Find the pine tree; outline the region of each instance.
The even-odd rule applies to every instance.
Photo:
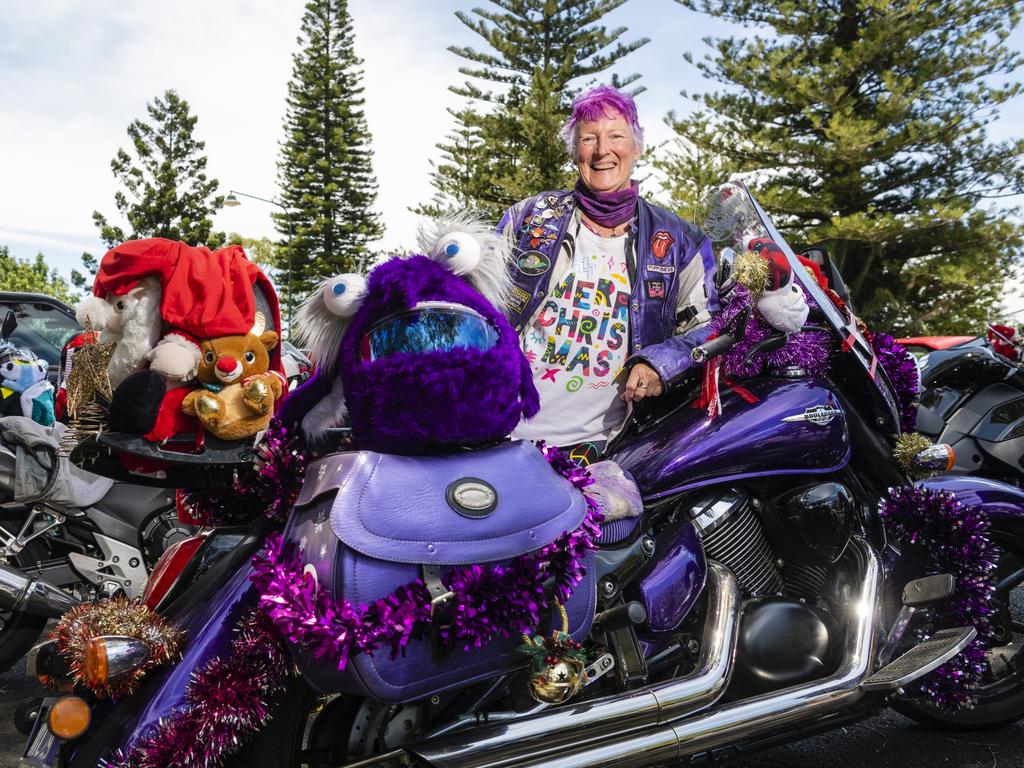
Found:
[[[77,298],[68,282],[54,269],[49,269],[42,253],[38,253],[34,261],[20,259],[10,254],[8,247],[0,244],[0,290],[16,292],[33,292],[51,296],[72,305],[77,302]]]
[[[159,237],[185,241],[191,245],[221,246],[225,235],[213,231],[211,217],[223,204],[223,196],[214,196],[219,182],[206,176],[205,143],[194,138],[193,133],[198,118],[190,113],[188,103],[171,89],[146,106],[151,121],[134,120],[127,129],[134,157],[126,150],[120,148],[111,162],[113,173],[124,189],[115,192],[115,204],[119,213],[127,222],[127,228],[109,222],[105,216],[97,211],[93,213],[93,219],[107,248],[111,248],[128,239]]]
[[[857,313],[878,329],[935,334],[973,331],[999,307],[1005,280],[1022,257],[1024,229],[992,206],[991,199],[1024,192],[1024,140],[993,142],[985,127],[1003,104],[1024,90],[1019,84],[999,85],[1022,61],[1004,42],[1021,17],[1020,6],[1004,0],[839,0],[833,3],[799,0],[677,0],[689,8],[749,26],[771,29],[776,35],[708,40],[716,52],[698,65],[705,76],[726,88],[698,96],[698,112],[673,124],[691,148],[663,163],[682,213],[696,190],[709,182],[709,162],[718,163],[717,172],[744,174],[778,224],[796,240],[826,246],[849,283]]]
[[[278,166],[284,207],[292,213],[275,215],[278,231],[290,239],[278,266],[287,271],[290,250],[293,289],[296,296],[305,294],[325,275],[353,271],[369,252],[368,243],[383,236],[379,215],[372,210],[376,198],[377,184],[372,171],[371,139],[363,112],[362,61],[354,54],[352,25],[346,0],[312,0],[307,3],[298,40],[301,49],[293,56],[293,73],[288,90],[284,141]]]
[[[91,295],[95,277],[98,271],[99,266],[99,262],[90,252],[83,252],[81,256],[81,260],[85,273],[80,272],[76,269],[71,269],[71,284],[79,291],[86,295]]]
[[[458,19],[487,43],[491,52],[453,45],[448,49],[470,63],[459,68],[461,74],[485,83],[485,90],[471,81],[449,89],[465,100],[468,106],[452,112],[457,128],[438,147],[442,154],[431,175],[436,196],[418,211],[430,215],[447,210],[470,207],[495,220],[514,201],[546,189],[558,189],[570,184],[572,175],[559,129],[567,121],[579,80],[605,72],[619,60],[648,42],[647,37],[628,43],[619,42],[626,28],[607,29],[599,21],[627,0],[491,0],[498,10],[474,9],[471,13],[455,12]],[[622,79],[611,77],[612,84],[625,88],[639,78],[638,73]]]

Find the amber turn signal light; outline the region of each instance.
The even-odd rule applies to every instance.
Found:
[[[86,677],[91,687],[105,683],[109,675],[109,667],[105,639],[101,637],[93,637],[88,643],[86,651]]]
[[[68,740],[78,738],[88,729],[91,719],[91,711],[86,701],[77,696],[65,696],[58,699],[51,708],[47,718],[50,731],[57,737],[63,740]]]
[[[90,639],[86,649],[86,678],[91,686],[97,686],[128,673],[143,665],[150,656],[150,649],[147,644],[135,638],[118,636],[98,636]]]

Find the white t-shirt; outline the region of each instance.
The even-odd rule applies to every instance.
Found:
[[[551,445],[564,446],[592,440],[603,440],[625,419],[627,404],[620,398],[625,382],[623,370],[628,350],[629,308],[630,287],[626,258],[627,236],[603,238],[580,225],[572,260],[565,275],[559,280],[555,276],[540,310],[524,333],[521,347],[531,364],[541,404],[539,413],[532,419],[521,421],[512,435],[516,438],[547,441]]]

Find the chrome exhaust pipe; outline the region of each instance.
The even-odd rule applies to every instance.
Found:
[[[478,768],[519,764],[527,755],[532,761],[542,755],[555,755],[588,744],[604,743],[612,733],[616,737],[670,723],[716,702],[725,691],[731,675],[738,638],[741,598],[735,577],[728,569],[709,560],[706,586],[707,604],[702,648],[694,670],[689,675],[627,693],[566,706],[495,725],[479,727],[428,742],[421,747],[408,748],[433,765],[448,768]]]
[[[498,726],[469,730],[463,735],[406,748],[437,768],[639,768],[678,761],[724,745],[742,743],[798,722],[841,711],[865,696],[860,684],[872,672],[876,608],[882,584],[880,560],[868,543],[856,537],[849,546],[860,578],[851,591],[854,616],[847,632],[840,669],[827,678],[729,704],[705,714],[694,714],[700,708],[706,709],[723,694],[731,670],[738,620],[732,615],[729,633],[719,631],[719,657],[729,657],[713,694],[673,698],[672,691],[696,687],[695,675],[624,695],[566,707]],[[705,627],[710,623],[713,603],[722,609],[729,588],[720,588],[716,597],[711,591],[725,583],[737,589],[729,571],[715,565],[709,571],[709,611]],[[679,708],[662,709],[673,701]]]
[[[619,732],[610,732],[599,744],[579,747],[542,761],[516,748],[514,758],[500,764],[517,768],[611,768],[642,768],[656,764],[671,763],[726,745],[742,743],[779,730],[798,722],[806,722],[847,708],[866,695],[860,685],[872,672],[876,608],[882,584],[880,561],[870,545],[856,537],[849,547],[857,561],[861,582],[853,601],[854,619],[846,635],[842,664],[834,674],[823,679],[726,705],[710,713],[689,718],[675,724],[663,725],[623,738]],[[480,762],[480,767],[496,763]]]
[[[71,608],[81,603],[77,599],[50,583],[27,575],[11,567],[0,564],[0,610],[52,618],[58,618]]]

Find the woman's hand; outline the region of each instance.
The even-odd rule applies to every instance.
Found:
[[[660,396],[664,391],[664,386],[658,373],[645,363],[638,363],[631,368],[624,392],[621,397],[625,402],[637,401],[647,397],[653,397]]]

